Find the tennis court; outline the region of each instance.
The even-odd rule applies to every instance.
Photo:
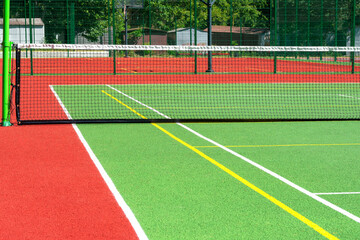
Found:
[[[357,159],[359,142],[356,122],[295,122],[291,123],[212,123],[121,125],[77,125],[96,156],[133,212],[143,230],[150,239],[205,239],[209,237],[226,239],[243,238],[320,238],[325,237],[354,238],[358,235],[359,213],[358,202],[360,195],[357,177],[359,166]],[[250,98],[255,96],[261,102],[275,101],[280,106],[262,106],[257,111],[263,111],[264,116],[270,116],[270,111],[277,112],[283,107],[292,106],[295,119],[297,108],[304,108],[309,112],[316,109],[313,117],[330,112],[336,112],[335,107],[344,111],[350,100],[358,99],[356,95],[349,98],[349,89],[340,83],[335,84],[323,83],[314,84],[314,89],[322,88],[326,93],[317,96],[318,103],[304,101],[307,96],[315,97],[311,88],[302,87],[301,82],[276,85],[279,96],[260,94],[271,90],[272,84],[226,84],[202,87],[195,85],[148,85],[143,88],[133,85],[57,85],[49,86],[68,118],[87,118],[80,115],[70,99],[65,98],[69,92],[86,92],[83,102],[76,102],[86,109],[86,99],[92,98],[92,103],[110,101],[105,104],[123,115],[131,114],[138,118],[157,118],[156,114],[168,119],[176,111],[176,116],[191,112],[210,115],[212,110],[227,106],[231,108],[246,108],[219,101],[214,94],[228,95],[230,99],[247,98],[251,107],[254,103]],[[199,104],[195,107],[186,98],[204,97],[204,105]],[[143,95],[147,88],[152,90],[152,95]],[[163,108],[159,98],[169,103]],[[90,105],[88,109],[101,109]],[[241,95],[241,90],[245,90],[247,94]],[[345,92],[339,95],[338,88]],[[192,96],[183,95],[182,90]]]
[[[313,239],[336,236],[341,239],[356,239],[359,234],[359,209],[357,204],[359,200],[358,159],[359,144],[358,122],[295,122],[291,123],[197,123],[183,125],[175,124],[141,124],[137,125],[133,124],[77,125],[96,156],[133,212],[147,236],[151,239],[205,239],[210,238],[233,239],[243,238],[298,239],[309,238]]]
[[[360,135],[359,121],[348,121],[359,119],[360,100],[359,67],[355,58],[343,51],[334,62],[333,52],[315,53],[294,48],[287,51],[254,53],[230,51],[215,52],[213,62],[214,73],[204,73],[208,66],[207,56],[198,55],[199,50],[181,48],[179,54],[151,46],[146,46],[154,51],[152,57],[129,51],[134,57],[124,58],[106,50],[107,57],[97,57],[98,50],[90,50],[80,59],[72,49],[73,58],[62,50],[33,50],[33,59],[26,56],[27,45],[22,53],[17,52],[17,57],[23,58],[15,67],[22,70],[16,73],[16,112],[18,125],[41,123],[72,123],[77,136],[81,141],[97,171],[125,215],[131,226],[122,231],[122,237],[148,239],[355,239],[360,235],[359,219],[360,182],[358,178]],[[84,122],[110,122],[106,124],[81,124]],[[86,53],[80,49],[79,55]]]

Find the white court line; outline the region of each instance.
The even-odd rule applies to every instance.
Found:
[[[317,201],[327,206],[340,213],[357,222],[360,223],[360,218],[334,204],[333,204],[311,192],[299,186],[285,178],[274,172],[249,159],[222,145],[206,137],[186,126],[180,123],[175,123],[178,125],[194,134],[199,137],[219,147],[233,155],[245,161],[259,169],[265,172],[283,182],[301,192],[312,198]],[[168,119],[172,119],[170,117],[143,103],[128,95],[113,87],[109,85],[105,85],[107,86],[115,91],[149,109]]]
[[[117,189],[115,185],[101,164],[80,131],[76,124],[72,124],[72,125],[80,140],[84,146],[90,157],[97,168],[108,187],[113,195],[114,195],[115,199],[122,210],[125,214],[140,240],[148,240],[148,238],[137,220],[134,214],[121,195]],[[52,85],[49,86],[55,96],[66,115],[71,120],[72,118],[65,106],[54,89]]]
[[[330,193],[315,193],[313,194],[320,195],[349,195],[356,194],[354,195],[359,194],[360,194],[360,192],[334,192]]]
[[[360,97],[357,97],[349,95],[342,94],[338,94],[339,96],[348,98],[352,98],[360,100]]]

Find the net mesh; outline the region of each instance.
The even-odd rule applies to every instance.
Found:
[[[356,47],[294,47],[250,46],[199,46],[97,45],[19,44],[17,48],[17,105],[18,120],[19,124],[42,122],[77,122],[146,121],[179,121],[286,120],[306,120],[359,119],[360,115],[360,60],[356,55],[360,50]],[[212,52],[212,73],[206,72],[209,68],[209,52]],[[125,49],[129,54],[125,58]]]

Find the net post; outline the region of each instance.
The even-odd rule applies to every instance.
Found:
[[[16,116],[18,124],[21,124],[20,115],[20,73],[21,55],[21,49],[19,49],[16,45],[16,78],[15,87],[16,91],[15,100],[16,112]]]
[[[9,72],[10,70],[10,66],[9,61],[11,61],[10,56],[11,48],[11,44],[9,40],[9,31],[10,9],[10,0],[5,0],[3,3],[4,14],[3,21],[3,41],[2,45],[3,55],[3,72],[2,76],[3,86],[2,95],[3,93],[2,106],[2,126],[11,126],[10,119],[10,76]]]

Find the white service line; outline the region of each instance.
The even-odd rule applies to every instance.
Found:
[[[349,195],[356,194],[360,194],[360,192],[332,192],[328,193],[315,193],[313,194],[320,195]]]
[[[357,97],[349,95],[342,94],[338,94],[339,96],[349,98],[359,99],[360,101],[360,97]]]
[[[327,206],[340,213],[357,222],[360,223],[360,218],[345,210],[339,207],[309,191],[299,186],[285,178],[274,172],[249,159],[222,145],[208,138],[188,127],[180,123],[175,123],[178,125],[199,137],[219,147],[233,155],[245,161],[259,169],[265,172],[283,182],[301,192],[312,198],[317,201]],[[172,119],[170,117],[145,104],[113,87],[107,84],[108,87],[121,94],[136,102],[145,107],[151,110],[168,119]]]
[[[99,161],[80,131],[76,124],[72,124],[72,125],[80,140],[84,146],[90,157],[107,185],[111,192],[114,196],[119,206],[125,214],[140,240],[149,240],[136,218],[134,214],[131,210],[117,189],[115,185]],[[72,118],[65,106],[54,89],[52,85],[49,86],[59,103],[66,115],[67,115],[68,119],[72,119]]]

